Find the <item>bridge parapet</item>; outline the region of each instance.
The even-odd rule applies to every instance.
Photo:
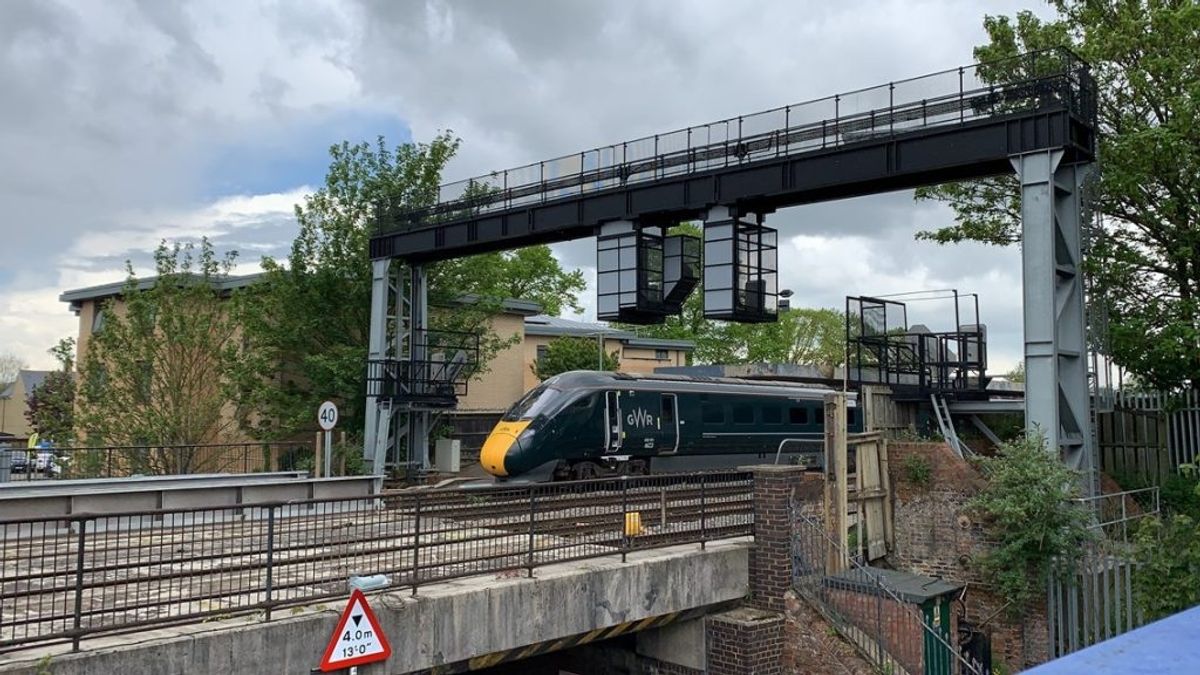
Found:
[[[602,639],[667,622],[742,599],[749,592],[749,541],[742,539],[709,542],[704,548],[694,544],[629,553],[626,562],[609,558],[561,563],[539,568],[535,578],[497,574],[453,580],[421,588],[421,593],[389,592],[370,596],[372,606],[394,650],[387,663],[360,667],[360,673],[407,673],[439,668],[450,672],[500,663],[550,642],[575,643]],[[49,664],[56,675],[114,672],[130,675],[170,673],[227,673],[231,674],[302,673],[314,668],[338,620],[341,601],[298,610],[295,614],[267,622],[244,618],[152,630],[138,635],[135,642],[120,636],[97,638],[86,652],[71,653],[67,644],[0,656],[0,673],[33,675]]]

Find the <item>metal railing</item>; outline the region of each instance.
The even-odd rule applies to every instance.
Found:
[[[1056,658],[1130,631],[1144,624],[1145,618],[1135,599],[1133,587],[1138,562],[1131,540],[1144,519],[1161,517],[1159,487],[1151,487],[1076,499],[1096,516],[1090,527],[1096,534],[1095,539],[1084,544],[1078,553],[1070,575],[1063,577],[1053,576],[1047,580],[1047,621],[1049,656]]]
[[[312,456],[312,442],[242,442],[244,443],[117,446],[77,446],[27,449],[0,447],[0,453],[7,453],[10,481],[56,479],[118,478],[142,475],[149,476],[182,475],[205,473],[250,473],[285,469],[301,456]]]
[[[703,473],[619,478],[507,488],[399,491],[375,496],[197,509],[177,509],[102,515],[0,520],[0,651],[38,643],[71,642],[76,650],[85,637],[255,612],[268,621],[276,609],[344,596],[350,575],[387,575],[389,590],[417,588],[438,581],[481,574],[530,575],[540,566],[579,559],[625,555],[636,550],[753,534],[753,503],[751,474],[736,472]]]
[[[944,675],[960,674],[983,675],[985,668],[981,661],[965,659],[956,646],[950,620],[943,622],[936,615],[932,622],[899,592],[888,585],[878,569],[864,566],[825,534],[822,523],[793,507],[793,585],[797,592],[806,597],[847,641],[881,672]],[[834,558],[847,562],[845,570],[827,574],[827,561]]]
[[[1131,526],[1134,531],[1140,526],[1142,519],[1158,517],[1161,512],[1160,490],[1157,486],[1079,498],[1075,500],[1094,513],[1096,520],[1091,526],[1106,542],[1126,544],[1130,542]]]
[[[963,124],[977,119],[1045,109],[1064,109],[1089,122],[1095,115],[1095,86],[1086,64],[1068,50],[1059,48],[1032,52],[1004,60],[953,69],[757,113],[602,147],[446,184],[439,187],[435,204],[418,208],[384,205],[377,218],[379,232],[403,230],[437,220],[495,211],[779,157],[935,127]]]

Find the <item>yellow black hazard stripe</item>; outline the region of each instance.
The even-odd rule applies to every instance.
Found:
[[[521,660],[597,641],[607,640],[623,634],[659,627],[673,622],[689,620],[719,610],[720,606],[711,606],[684,611],[668,613],[625,622],[562,638],[478,656],[469,660],[441,666],[421,672],[428,675],[448,675],[487,668],[511,661]]]

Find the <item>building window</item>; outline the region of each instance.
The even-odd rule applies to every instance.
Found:
[[[668,350],[664,349],[657,349],[655,352],[655,359],[662,361],[669,360],[669,354]]]
[[[536,359],[538,363],[543,362],[547,354],[548,350],[548,345],[538,345],[536,349]]]
[[[98,333],[103,329],[105,317],[105,310],[98,304],[94,304],[94,310],[91,331],[93,334]]]

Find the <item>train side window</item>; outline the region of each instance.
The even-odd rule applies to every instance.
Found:
[[[856,424],[857,408],[847,408],[847,424],[851,426]]]
[[[734,406],[733,411],[733,422],[736,424],[754,424],[754,410],[749,404],[739,404]]]
[[[724,409],[722,405],[718,403],[706,402],[702,406],[702,421],[706,424],[720,424],[724,423],[725,419]]]
[[[661,394],[661,414],[662,422],[666,424],[674,424],[675,420],[675,394]]]
[[[761,409],[762,421],[765,424],[780,424],[782,421],[782,414],[780,408],[771,406],[768,406]]]
[[[808,409],[800,407],[792,407],[789,411],[789,422],[792,424],[808,424],[809,422]]]

